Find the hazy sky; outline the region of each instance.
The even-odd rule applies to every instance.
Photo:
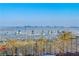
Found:
[[[44,25],[59,26],[79,26],[79,4],[29,4],[25,3],[27,4],[0,4],[0,26],[9,26],[24,25],[34,25],[32,26],[37,25],[37,26]]]

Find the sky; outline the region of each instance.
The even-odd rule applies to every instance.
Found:
[[[79,26],[79,4],[75,4],[71,3],[73,4],[63,3],[0,3],[0,26],[18,26],[16,25],[21,26],[29,25],[32,26],[42,26],[40,25],[47,26]]]

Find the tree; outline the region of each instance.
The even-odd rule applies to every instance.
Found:
[[[55,42],[55,47],[59,49],[59,51],[63,56],[64,52],[64,48],[65,49],[67,50],[68,44],[68,42],[72,42],[70,41],[75,38],[75,35],[72,34],[72,32],[68,32],[64,31],[62,32],[58,35],[57,40],[53,41]]]

